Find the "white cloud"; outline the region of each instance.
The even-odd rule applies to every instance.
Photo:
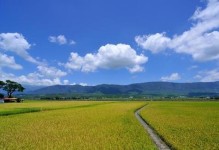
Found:
[[[4,73],[1,69],[0,72],[0,76],[1,80],[12,80],[18,82],[22,84],[35,85],[43,85],[48,86],[52,85],[61,84],[61,83],[60,79],[57,78],[55,79],[41,78],[39,74],[34,73],[30,73],[27,75],[16,76],[16,75],[9,73]]]
[[[198,73],[200,74],[197,74],[194,78],[198,79],[202,82],[208,82],[219,81],[219,70],[218,69],[214,69],[212,70],[202,71]]]
[[[86,83],[80,82],[82,83],[72,83],[69,85],[79,85],[84,86],[88,86],[88,84]]]
[[[72,70],[80,70],[84,62],[84,59],[81,57],[76,53],[72,52],[70,55],[68,62],[65,64],[65,67]]]
[[[198,66],[196,65],[192,65],[194,66],[191,66],[187,69],[189,70],[193,70],[198,68]]]
[[[144,71],[144,67],[143,67],[139,65],[136,65],[131,68],[128,68],[128,69],[131,73],[140,72]]]
[[[16,63],[14,57],[12,56],[8,56],[5,54],[0,53],[0,68],[6,67],[18,70],[23,68],[22,67],[22,66]]]
[[[88,84],[86,83],[79,83],[79,85],[84,86],[88,86]]]
[[[162,81],[175,81],[181,79],[180,75],[177,73],[172,73],[171,75],[162,77],[161,78]]]
[[[3,80],[12,80],[23,84],[36,85],[42,85],[46,86],[55,85],[60,84],[58,85],[64,84],[68,84],[68,80],[63,80],[63,83],[60,78],[68,74],[54,67],[40,66],[37,67],[38,70],[32,73],[30,73],[26,75],[17,76],[13,74],[9,73],[5,73],[0,67],[0,79]]]
[[[64,66],[69,69],[74,70],[80,70],[83,72],[91,72],[95,71],[100,68],[103,69],[107,69],[124,68],[128,69],[132,73],[136,72],[140,72],[144,69],[141,65],[147,62],[148,58],[142,54],[141,55],[137,55],[136,51],[129,46],[130,45],[123,44],[119,44],[115,45],[111,44],[106,44],[108,45],[102,46],[99,48],[98,52],[93,54],[89,53],[82,57],[77,54],[72,52],[70,57],[68,61]]]
[[[75,45],[77,43],[73,40],[70,40],[69,43],[71,45]]]
[[[194,24],[191,28],[180,35],[176,35],[172,38],[166,37],[164,33],[157,33],[152,35],[148,35],[138,36],[135,39],[138,44],[139,45],[144,49],[152,51],[154,53],[162,51],[166,49],[171,49],[178,53],[183,53],[187,54],[192,55],[193,59],[196,60],[200,61],[217,60],[219,59],[219,33],[217,29],[219,28],[219,0],[208,0],[208,3],[206,8],[204,9],[198,8],[195,12],[191,18],[194,22]]]
[[[63,80],[63,84],[66,85],[70,84],[69,83],[69,80]]]
[[[61,45],[68,44],[73,45],[77,43],[73,40],[67,40],[67,38],[63,35],[59,35],[57,36],[49,36],[49,41],[53,43],[57,43]]]
[[[53,78],[56,77],[54,78],[59,78],[67,75],[67,73],[60,70],[54,67],[40,66],[37,67],[37,68],[41,75],[43,75],[45,77]]]
[[[31,73],[25,76],[26,75],[24,75],[11,79],[14,80],[20,83],[32,85],[42,85],[47,86],[54,85],[58,85],[62,84],[59,78],[50,79],[48,78],[40,78],[36,75]]]
[[[53,36],[49,36],[49,38],[48,38],[50,42],[55,43],[57,42],[57,37]]]
[[[149,35],[137,36],[136,35],[135,40],[138,44],[138,45],[144,49],[149,50],[153,53],[157,53],[160,52],[165,49],[170,41],[171,41],[170,38],[166,37],[165,34],[166,33],[155,33],[157,34]]]
[[[55,36],[49,36],[49,41],[53,43],[57,43],[61,45],[68,43],[67,42],[67,40],[64,35],[58,35],[57,37]]]
[[[14,74],[10,73],[7,73],[3,72],[3,71],[0,67],[0,78],[2,81],[9,80],[15,78]]]
[[[37,64],[41,64],[37,60],[30,56],[28,52],[27,51],[31,46],[31,44],[29,44],[22,34],[16,33],[0,33],[0,49],[4,50],[5,51],[10,51],[15,53],[19,56],[30,62]]]

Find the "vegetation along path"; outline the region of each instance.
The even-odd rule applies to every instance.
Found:
[[[158,136],[160,135],[157,135],[155,131],[147,124],[148,123],[144,121],[146,120],[142,119],[142,118],[139,113],[140,113],[140,112],[146,105],[142,107],[135,111],[135,116],[145,129],[147,131],[154,142],[159,150],[170,150],[169,146]]]

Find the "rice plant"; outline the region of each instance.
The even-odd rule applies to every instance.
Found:
[[[155,149],[155,146],[147,134],[134,116],[134,110],[146,103],[144,102],[67,102],[67,106],[61,102],[50,103],[48,102],[38,102],[37,107],[41,106],[44,108],[58,108],[53,110],[34,112],[36,113],[27,113],[4,116],[0,116],[0,149],[88,149],[92,150],[99,149],[113,149],[111,150],[120,149],[132,150]],[[23,105],[35,108],[37,104],[31,103]],[[74,107],[75,105],[79,106],[80,105],[86,106],[90,105],[90,107]],[[13,106],[7,105],[10,108],[16,108]],[[64,107],[69,109],[60,109]],[[25,106],[18,106],[23,108]]]
[[[151,102],[145,108],[141,113],[141,114],[146,121],[173,147],[177,149],[193,149],[214,150],[212,149],[219,150],[219,102]]]

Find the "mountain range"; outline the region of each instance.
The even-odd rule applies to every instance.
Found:
[[[208,96],[215,95],[219,95],[219,81],[215,82],[203,82],[187,83],[183,83],[161,82],[153,82],[139,83],[127,85],[120,85],[104,84],[93,86],[70,85],[57,85],[45,87],[30,91],[26,92],[29,94],[83,94],[89,94],[110,95],[165,95],[181,95],[188,96],[199,95]]]

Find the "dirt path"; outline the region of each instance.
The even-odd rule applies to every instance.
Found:
[[[147,123],[148,122],[145,122],[142,118],[139,113],[140,113],[140,111],[146,106],[142,107],[135,112],[135,116],[145,129],[149,134],[151,138],[156,145],[159,150],[170,150],[169,146],[159,137],[156,133]]]

